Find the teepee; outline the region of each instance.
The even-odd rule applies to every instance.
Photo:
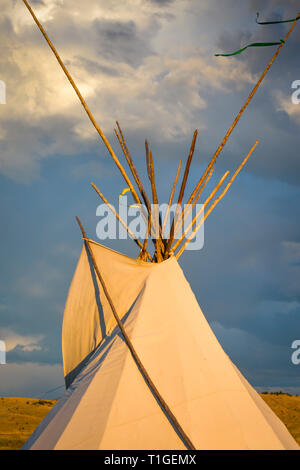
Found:
[[[176,235],[189,215],[183,209],[179,218],[174,215],[168,236],[164,235],[165,220],[159,219],[157,237],[153,237],[153,220],[152,205],[131,157],[122,131],[118,123],[115,131],[134,180],[133,184],[102,131],[97,124],[78,89],[27,1],[23,0],[50,46],[125,180],[136,204],[145,203],[147,231],[143,244],[137,239],[94,183],[94,189],[125,227],[140,249],[137,259],[132,259],[105,247],[88,238],[81,223],[77,217],[84,242],[70,288],[64,312],[62,341],[64,372],[67,390],[26,443],[23,449],[85,449],[126,450],[247,449],[300,449],[282,423],[254,390],[225,353],[210,328],[178,263],[179,258],[206,218],[221,200],[257,145],[257,141],[221,191],[221,187],[230,172],[225,173],[181,236],[176,239]],[[251,93],[188,199],[190,211],[199,199],[214,170],[216,160],[234,128],[283,45],[282,43]],[[197,136],[195,131],[178,194],[178,207],[182,205]],[[146,141],[146,165],[152,193],[152,203],[158,204],[152,152]],[[168,205],[170,209],[178,181],[181,163],[179,164]],[[154,252],[150,253],[148,238],[153,242]],[[295,25],[295,21],[287,35],[285,41]]]
[[[285,427],[241,374],[222,349],[205,318],[189,285],[174,255],[162,263],[149,263],[127,257],[95,243],[91,243],[92,252],[116,310],[144,368],[183,430],[183,436],[167,411],[162,407],[131,353],[113,316],[101,284],[96,278],[88,250],[83,247],[70,289],[65,309],[63,327],[63,347],[64,369],[68,390],[27,442],[26,448],[35,449],[188,449],[296,449],[298,446]]]

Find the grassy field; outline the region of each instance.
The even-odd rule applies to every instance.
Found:
[[[266,393],[261,394],[262,397],[268,405],[277,415],[286,426],[295,439],[300,446],[300,396],[294,396],[282,393],[276,394]]]
[[[39,423],[46,415],[57,401],[44,400],[25,398],[0,398],[0,450],[7,450],[20,449]],[[284,423],[300,445],[300,397],[292,396],[285,394],[261,394],[262,397]]]
[[[0,400],[0,450],[7,450],[20,449],[25,442],[40,422],[50,410],[57,401],[44,400],[25,398],[2,398]]]

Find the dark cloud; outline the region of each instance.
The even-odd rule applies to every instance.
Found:
[[[151,3],[156,4],[160,6],[164,6],[170,4],[170,3],[174,3],[175,0],[145,0]]]
[[[259,0],[248,0],[250,10],[262,12],[262,14],[268,14],[270,18],[266,19],[260,21],[267,21],[271,20],[270,14],[281,16],[284,13],[297,14],[299,11],[299,4],[298,0],[285,0],[284,2],[281,0],[265,0],[263,3]]]
[[[30,352],[27,347],[18,345],[7,353],[6,358],[8,364],[19,364],[28,363],[45,364],[52,365],[61,364],[61,354],[59,354],[59,349],[57,349],[57,343],[53,348],[48,348],[44,346],[39,349],[34,349]]]
[[[139,31],[135,22],[131,21],[126,22],[103,20],[95,20],[92,26],[95,36],[96,49],[101,57],[103,57],[117,63],[120,62],[124,62],[134,67],[138,67],[146,57],[153,54],[153,52],[150,47],[148,34],[144,31]]]
[[[77,66],[79,67],[83,67],[89,74],[94,75],[99,73],[99,72],[106,75],[115,77],[120,76],[120,72],[117,67],[117,66],[114,67],[105,65],[98,62],[96,60],[94,61],[81,56],[77,56],[72,62],[72,64]],[[65,64],[68,65],[68,63]]]
[[[31,0],[32,5],[40,6],[42,6],[40,5],[45,6],[45,4],[44,0]]]

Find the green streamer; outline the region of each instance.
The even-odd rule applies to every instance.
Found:
[[[259,12],[257,12],[256,15],[256,23],[262,25],[277,24],[284,23],[288,23],[292,22],[297,21],[300,19],[300,16],[297,17],[292,19],[277,21],[259,22],[258,20],[259,16]]]
[[[285,41],[281,39],[280,42],[274,42],[256,43],[252,43],[232,53],[226,54],[215,54],[215,56],[220,56],[227,57],[237,55],[241,53],[250,47],[266,47],[271,46],[280,45],[285,43]]]

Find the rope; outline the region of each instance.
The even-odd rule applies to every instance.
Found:
[[[43,394],[39,394],[35,397],[38,399],[38,398],[42,398],[49,393],[53,392],[62,388],[65,388],[65,385],[60,385],[62,386],[59,386],[55,388],[42,393]]]

